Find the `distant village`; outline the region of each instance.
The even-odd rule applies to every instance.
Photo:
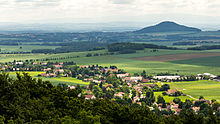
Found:
[[[2,63],[0,65],[1,71],[9,72],[24,71],[34,71],[43,72],[37,76],[40,77],[50,78],[57,77],[69,77],[76,78],[85,82],[90,82],[90,84],[84,88],[84,93],[85,99],[89,100],[96,99],[108,98],[113,100],[124,104],[128,103],[148,106],[153,111],[158,108],[161,111],[173,112],[177,114],[180,112],[185,104],[190,104],[190,108],[197,113],[200,109],[199,105],[206,102],[210,107],[216,101],[210,101],[203,98],[193,101],[186,101],[183,103],[177,96],[187,96],[183,92],[176,89],[170,89],[170,86],[166,82],[190,81],[203,80],[213,80],[220,81],[218,77],[212,74],[208,73],[187,76],[183,75],[172,74],[166,73],[160,73],[156,75],[149,75],[144,71],[140,74],[133,74],[128,73],[121,69],[119,69],[115,66],[105,67],[97,65],[89,65],[79,66],[72,62],[34,62],[24,61],[26,62],[18,61]],[[175,99],[172,102],[168,103],[162,97],[168,95],[166,96],[171,96]],[[162,95],[155,98],[154,92],[162,92]],[[76,88],[78,86],[72,85],[67,85],[69,90]],[[161,83],[161,86],[160,86],[156,83]]]

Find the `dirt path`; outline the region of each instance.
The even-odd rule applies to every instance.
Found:
[[[189,97],[195,100],[197,100],[197,99],[191,96],[192,95],[186,95]]]
[[[180,60],[191,59],[198,58],[209,57],[220,56],[220,53],[191,53],[187,54],[178,54],[168,55],[152,56],[146,57],[130,58],[131,59],[139,60],[150,61],[159,61],[163,62],[172,61]]]

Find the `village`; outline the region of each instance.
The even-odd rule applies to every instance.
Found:
[[[40,77],[50,78],[57,77],[69,77],[76,78],[85,82],[90,82],[84,89],[83,95],[87,101],[88,100],[107,98],[122,104],[133,104],[143,106],[147,106],[153,111],[159,110],[164,112],[166,114],[172,113],[178,114],[184,108],[192,109],[195,112],[199,112],[201,104],[205,103],[209,106],[213,106],[214,100],[210,101],[206,100],[202,97],[196,100],[191,101],[187,100],[183,103],[177,96],[185,96],[187,95],[177,89],[170,89],[170,86],[166,82],[190,81],[201,80],[214,80],[219,81],[218,77],[212,74],[208,73],[186,76],[174,74],[165,73],[161,73],[156,75],[148,75],[145,70],[140,74],[132,74],[128,73],[121,69],[118,69],[116,66],[104,67],[97,65],[89,65],[79,66],[72,62],[30,62],[28,61],[24,62],[18,61],[20,62],[14,61],[15,62],[2,63],[0,64],[1,70],[6,72],[29,71],[36,71],[43,72],[37,76]],[[170,96],[175,97],[173,101],[168,103],[164,100],[163,96]],[[155,98],[154,92],[163,92],[162,95]],[[68,85],[68,90],[74,89],[78,86],[75,85]],[[162,85],[160,86],[156,83],[161,83]],[[217,108],[220,109],[220,107]]]

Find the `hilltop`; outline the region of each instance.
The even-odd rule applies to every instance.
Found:
[[[162,22],[156,25],[144,28],[140,30],[134,31],[137,33],[146,33],[161,32],[176,32],[187,31],[200,32],[201,30],[197,28],[189,27],[175,23],[176,22],[164,21],[166,22]]]

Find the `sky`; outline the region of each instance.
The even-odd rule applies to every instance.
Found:
[[[220,25],[220,0],[0,0],[0,22],[4,23],[14,22],[19,23],[83,23],[120,22],[145,22],[148,24],[154,23],[167,20],[170,21],[176,21],[180,23],[188,24],[197,25],[201,24]]]

